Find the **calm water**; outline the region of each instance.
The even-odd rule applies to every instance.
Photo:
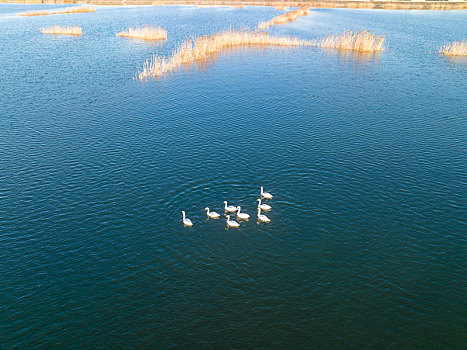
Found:
[[[96,13],[20,18],[15,13],[40,7],[2,4],[0,10],[0,339],[1,348],[137,348],[265,348],[353,348],[458,348],[467,347],[467,102],[467,61],[441,58],[435,50],[446,41],[466,39],[467,12],[347,10],[316,9],[294,23],[272,28],[269,32],[309,39],[350,29],[368,29],[388,36],[389,50],[376,57],[356,56],[310,48],[241,49],[223,54],[208,65],[183,70],[164,79],[143,84],[133,81],[134,73],[152,53],[167,54],[190,34],[206,34],[229,28],[249,28],[280,13],[272,8],[98,7]],[[204,206],[220,211],[224,200],[240,205],[253,216],[260,185],[273,194],[271,224],[243,223],[239,230],[225,228],[225,219],[205,221]],[[114,37],[117,31],[146,24],[163,25],[170,35],[166,42],[154,44]],[[81,38],[45,36],[39,30],[50,24],[83,26]],[[196,226],[190,230],[182,227],[180,210],[185,210]]]

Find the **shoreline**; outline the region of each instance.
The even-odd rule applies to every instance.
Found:
[[[394,10],[398,9],[405,10],[467,10],[467,2],[463,1],[351,1],[342,0],[330,1],[288,1],[242,0],[165,0],[161,1],[153,0],[0,0],[0,3],[33,4],[84,4],[104,6],[118,6],[127,5],[131,6],[140,5],[153,5],[157,6],[170,5],[220,6],[230,6],[234,7],[247,6],[269,6],[274,7],[278,6],[293,7],[309,6],[315,8],[346,8],[369,9],[389,9]]]

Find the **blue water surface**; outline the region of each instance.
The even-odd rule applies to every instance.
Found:
[[[263,7],[230,8],[164,7],[96,7],[96,12],[19,18],[17,12],[64,6],[0,4],[0,344],[1,348],[218,349],[290,349],[465,348],[467,341],[467,163],[466,60],[441,57],[436,50],[446,42],[466,38],[467,12],[316,9],[292,23],[269,28],[270,33],[311,39],[348,30],[369,30],[387,36],[387,51],[371,56],[311,48],[246,48],[225,52],[206,63],[184,68],[161,79],[142,83],[134,80],[135,73],[152,54],[167,55],[185,39],[226,29],[252,29],[282,12]],[[162,25],[168,32],[168,40],[155,44],[114,36],[119,30],[145,25]],[[226,229],[225,218],[206,221],[205,206],[221,213],[224,199],[253,216],[238,229]],[[260,186],[274,195],[269,225],[256,223],[256,207]],[[82,37],[41,35],[42,27],[56,24],[82,26]],[[182,209],[195,224],[190,230],[181,223]]]

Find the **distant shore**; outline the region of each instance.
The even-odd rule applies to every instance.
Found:
[[[373,9],[392,9],[415,10],[463,10],[467,9],[467,2],[463,1],[348,1],[344,0],[330,1],[286,1],[244,0],[140,0],[42,0],[0,0],[0,3],[44,4],[80,4],[103,5],[115,6],[116,5],[159,5],[186,5],[209,6],[231,6],[235,7],[248,6],[278,6],[295,7],[306,6],[318,8],[350,8]]]

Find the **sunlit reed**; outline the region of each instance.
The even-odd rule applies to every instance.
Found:
[[[116,36],[152,41],[163,40],[167,39],[167,32],[164,28],[159,26],[158,27],[148,26],[147,27],[137,28],[131,28],[131,27],[127,30],[116,34]]]
[[[62,27],[55,25],[56,26],[42,28],[41,32],[44,34],[67,35],[82,35],[82,30],[79,26],[74,26]]]
[[[377,52],[385,50],[385,36],[377,35],[367,31],[360,31],[356,32],[350,31],[337,35],[330,35],[318,40],[317,41],[317,46],[321,48],[328,48],[344,50],[350,50],[366,52]]]
[[[464,41],[456,42],[451,42],[447,43],[442,47],[439,49],[438,53],[443,55],[452,56],[467,56],[467,41],[463,40]]]
[[[17,14],[20,16],[40,16],[44,15],[65,14],[76,13],[91,12],[95,12],[95,8],[90,6],[80,6],[78,7],[71,7],[60,9],[53,10],[47,11],[49,10],[37,11],[28,11],[23,13]]]
[[[351,8],[374,9],[389,9],[412,10],[463,10],[467,9],[467,2],[463,1],[340,1],[333,0],[329,1],[311,1],[309,4],[310,7],[321,8]],[[291,2],[293,3],[288,3],[288,6],[296,6],[297,3]],[[267,6],[266,2],[264,6]]]
[[[271,26],[285,23],[295,21],[298,17],[308,15],[309,11],[309,7],[300,7],[299,9],[291,11],[288,12],[275,17],[270,20],[266,22],[260,22],[258,26],[258,30],[263,30],[268,28]]]
[[[189,65],[202,61],[206,61],[211,57],[228,48],[254,45],[269,46],[302,46],[309,45],[309,42],[290,37],[275,37],[263,32],[237,31],[230,30],[222,32],[209,36],[200,36],[186,41],[177,49],[173,51],[171,56],[167,57],[161,57],[155,54],[151,59],[147,59],[143,66],[142,70],[137,73],[137,79],[142,80],[153,77],[160,77],[167,73],[175,70],[182,66]]]
[[[205,62],[210,60],[221,52],[231,48],[246,46],[310,46],[328,49],[351,50],[359,52],[375,53],[384,50],[384,45],[385,37],[367,32],[347,32],[340,35],[331,35],[321,39],[315,40],[302,40],[291,37],[284,37],[270,36],[268,33],[260,31],[235,31],[231,30],[214,34],[210,36],[206,36],[195,37],[182,43],[178,49],[173,50],[171,56],[167,57],[163,57],[155,55],[145,61],[141,70],[137,72],[136,78],[143,81],[149,78],[155,78],[160,77],[183,66],[190,66],[196,63]]]

